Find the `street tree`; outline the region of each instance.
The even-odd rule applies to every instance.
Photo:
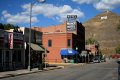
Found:
[[[120,54],[120,45],[118,45],[115,49],[116,53]]]
[[[85,41],[86,45],[91,44],[99,45],[98,41],[93,38],[90,38]]]

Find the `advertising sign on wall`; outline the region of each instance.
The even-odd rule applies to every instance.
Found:
[[[19,40],[23,40],[23,34],[15,32],[13,32],[13,39]]]
[[[13,48],[24,48],[24,37],[22,33],[17,32],[13,32]]]
[[[13,49],[13,33],[9,33],[9,45],[10,49]]]
[[[67,15],[67,31],[76,31],[76,23],[77,15]]]

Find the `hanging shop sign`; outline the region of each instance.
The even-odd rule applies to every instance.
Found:
[[[13,33],[9,33],[9,48],[12,49],[13,49]]]

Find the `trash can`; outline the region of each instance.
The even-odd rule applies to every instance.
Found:
[[[43,65],[41,64],[39,64],[38,68],[39,70],[43,70]]]

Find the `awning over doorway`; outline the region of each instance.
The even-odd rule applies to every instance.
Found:
[[[63,48],[62,50],[61,48],[60,54],[63,55],[74,55],[79,54],[79,52],[73,49],[69,48]]]
[[[32,43],[31,44],[31,48],[35,51],[40,51],[44,52],[45,50],[45,48],[41,45],[36,44]],[[30,43],[27,44],[30,46]]]

